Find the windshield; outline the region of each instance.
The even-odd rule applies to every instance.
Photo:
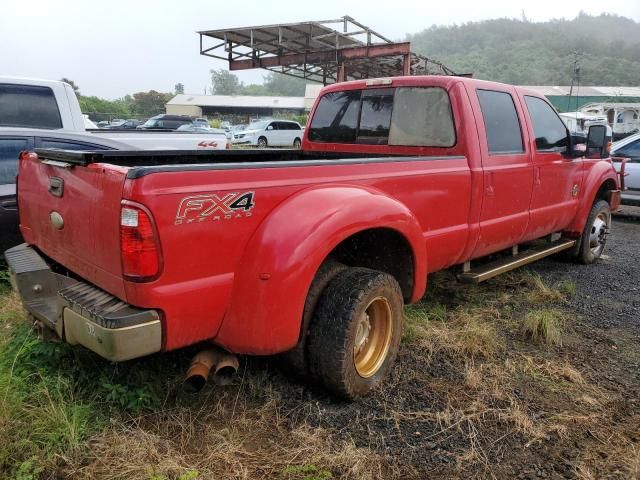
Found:
[[[159,121],[160,120],[154,119],[148,119],[144,124],[145,127],[153,127],[158,125]]]
[[[266,121],[262,120],[264,121],[259,121],[253,122],[248,125],[247,130],[261,130],[265,128],[269,122],[270,121]]]

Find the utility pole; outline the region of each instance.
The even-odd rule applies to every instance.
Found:
[[[570,108],[571,99],[573,95],[574,83],[576,86],[576,91],[579,91],[580,77],[580,72],[579,59],[584,53],[576,50],[570,53],[574,56],[573,65],[573,69],[570,89],[568,107]],[[577,112],[578,108],[578,98],[576,94],[576,107],[575,111]]]

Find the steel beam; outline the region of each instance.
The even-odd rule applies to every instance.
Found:
[[[262,58],[256,61],[250,59],[234,60],[229,63],[230,70],[243,70],[255,68],[271,68],[279,66],[294,65],[299,65],[307,63],[320,64],[327,62],[335,62],[339,63],[345,60],[356,59],[364,59],[400,55],[404,56],[410,54],[410,44],[408,43],[402,43],[378,45],[361,47],[352,47],[336,50],[330,50],[306,53],[287,54]]]

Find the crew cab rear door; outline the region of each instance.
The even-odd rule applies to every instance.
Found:
[[[472,256],[477,257],[507,248],[520,242],[524,235],[529,222],[529,207],[532,193],[533,169],[530,153],[527,147],[528,136],[522,121],[523,113],[513,88],[506,85],[502,86],[491,85],[491,89],[477,88],[469,92],[469,96],[476,120],[481,153],[484,183],[482,202],[480,218],[480,235]]]
[[[573,159],[566,155],[569,147],[569,132],[565,125],[552,107],[544,99],[534,96],[522,95],[523,105],[528,113],[530,136],[534,162],[534,183],[530,211],[530,224],[526,235],[527,239],[534,239],[564,229],[576,215],[582,184],[583,159],[579,158]]]

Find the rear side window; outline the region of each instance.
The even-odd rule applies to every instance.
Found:
[[[510,153],[518,153],[524,151],[520,125],[512,96],[508,93],[488,90],[477,90],[477,94],[480,104],[484,121],[487,139],[489,154]]]
[[[28,140],[24,138],[15,138],[11,139],[5,138],[0,138],[0,184],[14,184],[16,179],[18,164],[18,157],[20,152],[28,149]]]
[[[361,91],[344,91],[340,92],[332,92],[327,94],[322,97],[313,117],[309,131],[309,140],[319,142],[351,143],[355,142],[360,108]]]
[[[456,138],[452,112],[448,94],[445,90],[439,87],[427,87],[425,88],[398,88],[395,94],[395,102],[389,137],[389,145],[448,147],[455,146]]]
[[[53,91],[47,87],[22,85],[0,84],[0,126],[30,127],[52,129],[62,128],[62,123],[57,104]]]
[[[524,96],[532,123],[535,137],[537,150],[547,150],[566,151],[568,144],[568,135],[566,127],[553,108],[546,102],[540,98],[529,96]]]

